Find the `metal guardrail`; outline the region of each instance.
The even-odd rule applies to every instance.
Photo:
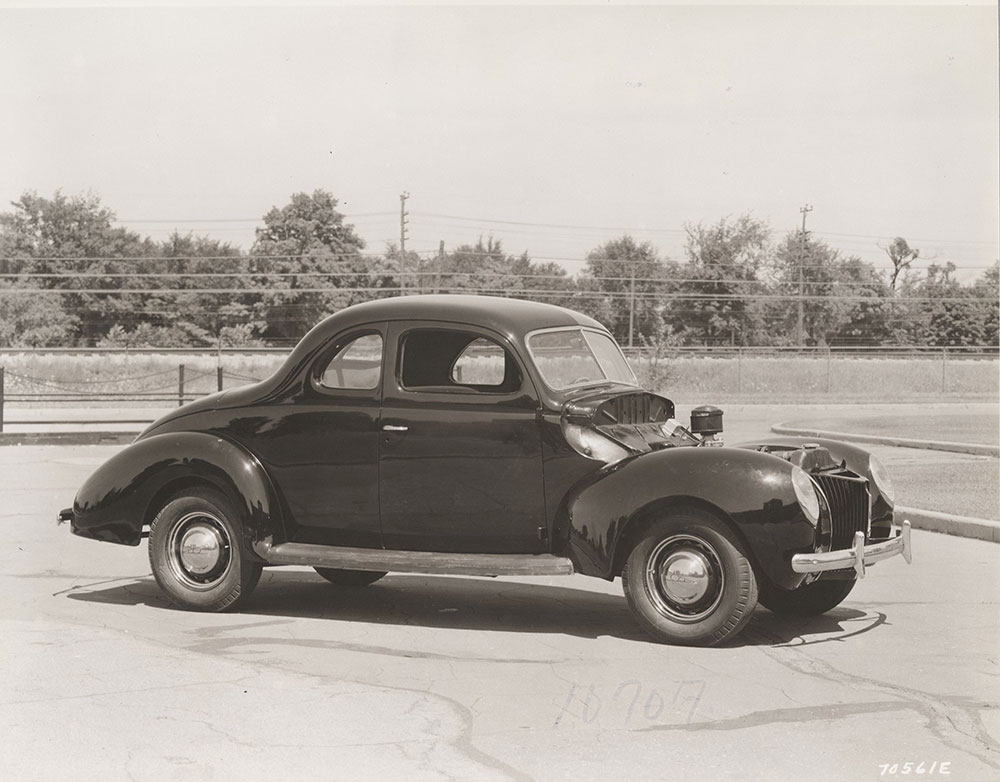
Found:
[[[736,355],[799,354],[809,356],[824,356],[829,353],[838,356],[855,355],[861,357],[917,356],[938,357],[945,354],[966,358],[977,357],[997,357],[1000,353],[1000,345],[966,346],[890,345],[870,346],[835,345],[831,346],[747,346],[721,345],[709,346],[689,345],[663,347],[659,350],[664,354],[701,355]],[[289,354],[294,347],[252,346],[248,347],[155,347],[129,348],[107,347],[0,347],[0,357],[7,355],[77,355],[100,354],[123,355],[262,355]],[[644,355],[656,350],[655,346],[636,345],[622,348],[626,355]]]
[[[187,366],[181,363],[177,368],[177,394],[166,393],[162,390],[121,392],[65,390],[45,391],[30,393],[6,393],[5,384],[8,377],[27,381],[43,387],[64,388],[59,384],[48,380],[10,372],[0,364],[0,434],[4,431],[5,403],[30,402],[45,402],[55,404],[67,404],[83,402],[127,402],[131,401],[175,403],[179,406],[209,393],[189,391],[185,384],[188,379]],[[45,425],[146,423],[146,420],[127,420],[123,419],[105,420],[88,419],[84,420],[39,419],[16,421],[17,425]],[[225,378],[254,381],[258,379],[243,375],[226,373],[221,365],[216,370],[216,391],[223,391]],[[145,379],[174,372],[172,369],[137,377],[131,379]],[[196,372],[195,379],[212,373]]]
[[[770,356],[824,358],[828,356],[866,358],[924,358],[941,360],[941,357],[966,358],[997,358],[1000,354],[1000,347],[994,346],[785,346],[670,346],[659,348],[659,354],[666,356],[676,355],[685,356],[726,357],[740,356],[755,357]],[[623,352],[628,356],[645,356],[658,351],[655,347],[648,346],[623,347]]]
[[[293,347],[253,346],[251,347],[149,347],[124,348],[116,347],[0,347],[0,356],[7,355],[76,355],[99,354],[132,355],[158,355],[171,354],[194,355],[243,355],[266,354],[289,354]]]

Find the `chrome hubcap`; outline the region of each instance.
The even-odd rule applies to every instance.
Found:
[[[179,545],[180,562],[185,569],[192,574],[203,575],[210,572],[218,565],[223,549],[223,543],[217,530],[210,527],[198,525],[191,527],[185,531]]]
[[[208,512],[201,511],[185,515],[173,526],[167,544],[168,561],[173,576],[189,588],[201,591],[210,589],[225,577],[232,566],[231,543],[227,529],[219,518]]]
[[[690,605],[696,603],[704,597],[710,586],[710,566],[705,556],[697,551],[681,550],[672,553],[664,559],[658,570],[660,588],[667,598],[682,605]]]
[[[648,594],[657,610],[674,621],[689,623],[700,621],[712,613],[721,601],[724,584],[724,572],[719,556],[710,543],[701,538],[690,535],[678,534],[666,538],[658,543],[649,556],[645,572],[645,582]]]

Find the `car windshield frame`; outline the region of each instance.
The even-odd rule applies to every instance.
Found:
[[[566,326],[560,327],[538,329],[527,333],[523,339],[532,364],[544,384],[554,391],[561,392],[596,385],[617,384],[640,387],[634,372],[617,342],[609,332],[586,326]],[[558,385],[546,374],[535,353],[532,343],[533,338],[540,335],[559,332],[580,332],[588,349],[590,356],[602,374],[603,378],[595,378],[565,385]],[[603,361],[595,349],[590,335],[606,339],[617,352],[628,371],[629,378],[623,379],[616,377],[617,373]]]

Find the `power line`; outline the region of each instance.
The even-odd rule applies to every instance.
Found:
[[[244,223],[265,223],[263,216],[256,218],[188,218],[166,219],[159,218],[151,219],[139,219],[135,218],[125,219],[116,218],[113,222],[124,224],[171,224],[175,223],[188,224]],[[341,213],[345,219],[354,219],[366,217],[373,217],[394,216],[396,212],[371,212],[351,214]]]
[[[550,229],[585,231],[620,231],[642,233],[662,233],[683,235],[687,234],[686,228],[647,226],[623,226],[587,225],[508,220],[482,217],[454,215],[431,212],[415,212],[413,216],[468,222]],[[152,218],[148,219],[130,218],[117,219],[113,222],[124,224],[214,224],[239,223],[264,223],[263,217],[247,218],[182,218],[172,219]],[[943,238],[907,237],[909,242],[930,242],[948,244],[968,244],[995,247],[997,242],[990,240],[978,240]],[[816,231],[817,235],[860,239],[883,240],[895,235],[891,234],[872,235],[829,231]],[[388,211],[349,214],[341,213],[346,220],[374,217],[394,217],[397,213]]]
[[[43,261],[82,262],[111,262],[130,261],[163,262],[223,260],[233,261],[292,260],[320,262],[330,259],[379,259],[387,257],[385,253],[375,252],[348,251],[344,252],[325,252],[315,255],[307,253],[279,254],[178,255],[104,256],[36,256],[24,255],[0,257],[0,261],[23,263]],[[642,264],[665,264],[671,261],[646,258],[620,258],[601,256],[528,256],[529,263],[558,262]],[[504,263],[521,263],[520,256],[499,255],[488,250],[456,250],[451,253],[452,257],[488,257]],[[699,268],[732,268],[732,263],[697,263],[673,261],[684,267],[695,266]],[[955,270],[975,270],[992,268],[997,262],[954,265]],[[780,265],[781,270],[804,268],[831,268],[829,264],[816,263],[796,265]],[[439,249],[407,250],[412,255],[437,256]],[[763,263],[759,269],[767,270],[773,266]]]
[[[406,290],[400,286],[358,286],[354,287],[268,288],[211,288],[189,289],[137,288],[0,288],[0,295],[39,294],[43,293],[64,295],[77,294],[108,295],[225,294],[251,295],[286,294],[401,293]],[[756,301],[827,301],[834,299],[839,302],[849,301],[874,304],[945,303],[995,303],[995,298],[965,297],[934,297],[874,298],[870,296],[840,295],[834,297],[824,295],[757,294],[752,299]],[[630,295],[628,291],[613,292],[596,290],[524,289],[512,290],[508,287],[484,287],[461,288],[463,293],[474,294],[508,296],[512,293],[534,296],[556,296],[566,298],[588,298],[599,297],[627,300]],[[715,301],[748,301],[744,294],[651,292],[637,291],[634,298],[648,300]]]
[[[80,279],[157,280],[189,280],[193,282],[214,279],[260,278],[275,279],[321,279],[350,277],[385,276],[388,272],[383,273],[360,270],[350,271],[298,272],[182,273],[112,273],[92,272],[70,275],[42,273],[0,274],[0,280],[16,282],[23,280],[63,280],[70,282]],[[416,271],[407,273],[407,277],[428,278],[438,277],[451,283],[461,279],[484,277],[511,277],[517,280],[543,280],[572,282],[575,286],[591,281],[602,283],[640,283],[655,286],[673,287],[691,285],[759,286],[763,288],[788,286],[794,284],[783,280],[772,282],[755,279],[660,277],[608,277],[576,279],[565,275],[525,274],[510,274],[502,272],[454,272]],[[801,287],[808,288],[845,287],[870,289],[879,280],[806,280]],[[77,290],[63,285],[41,288],[37,290]],[[574,287],[564,289],[570,292],[577,290],[608,290],[599,288]],[[165,290],[182,290],[188,292],[198,292],[205,289],[193,287]],[[339,290],[340,285],[331,285],[327,290]],[[240,290],[265,290],[269,289],[248,287]],[[129,288],[118,288],[123,291],[133,290]]]

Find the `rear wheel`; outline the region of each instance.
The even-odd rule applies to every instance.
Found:
[[[259,581],[262,565],[252,559],[244,544],[239,517],[230,500],[218,491],[198,488],[176,496],[166,503],[151,523],[149,539],[149,560],[156,582],[173,602],[184,609],[216,612],[234,608],[248,596]]]
[[[776,614],[798,616],[817,616],[831,610],[845,600],[856,584],[856,580],[832,580],[828,581],[819,581],[801,586],[794,590],[784,590],[766,583],[761,584],[759,598],[761,604]]]
[[[313,568],[321,577],[334,584],[342,586],[365,586],[375,582],[387,574],[387,572],[357,570],[321,567]]]
[[[723,522],[711,514],[695,509],[674,512],[670,517],[653,523],[629,555],[622,573],[623,590],[633,613],[644,629],[658,641],[677,645],[712,646],[736,635],[748,620],[757,602],[757,582],[749,561],[736,537]]]

